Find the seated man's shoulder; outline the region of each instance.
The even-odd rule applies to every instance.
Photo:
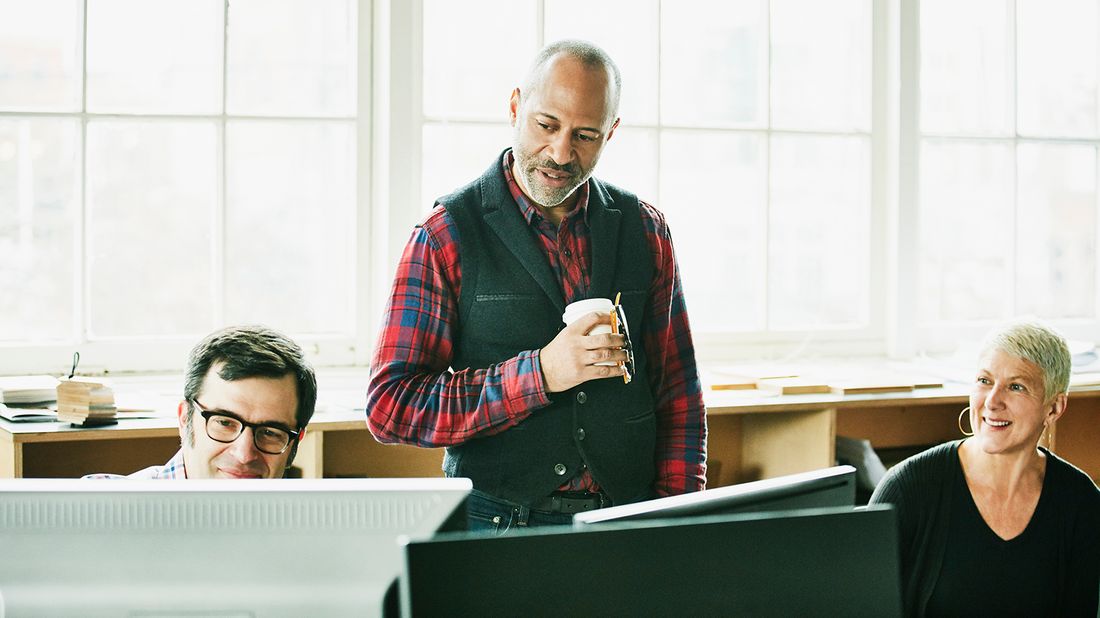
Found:
[[[151,466],[128,475],[124,475],[111,473],[102,473],[88,474],[81,477],[83,479],[155,479],[170,478],[164,474],[166,466]]]

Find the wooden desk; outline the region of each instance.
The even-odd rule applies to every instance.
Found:
[[[127,474],[148,466],[164,464],[179,448],[180,440],[175,418],[121,420],[118,425],[89,429],[77,429],[60,422],[12,423],[0,418],[0,478],[64,478],[99,472]],[[441,476],[442,450],[378,444],[368,432],[362,411],[323,412],[315,415],[299,448],[294,464],[306,479],[325,476]]]
[[[968,387],[959,385],[896,393],[849,395],[822,394],[761,397],[756,391],[708,391],[705,396],[710,434],[708,458],[708,486],[715,487],[835,465],[835,435],[870,440],[875,449],[928,446],[961,437],[958,427],[958,415],[968,404]],[[1054,451],[1098,480],[1100,472],[1100,387],[1090,386],[1071,389],[1067,412],[1057,424]]]
[[[966,387],[949,387],[901,393],[857,395],[792,395],[767,397],[738,391],[707,391],[705,397],[708,408],[708,486],[714,487],[830,466],[835,462],[835,435],[869,439],[876,448],[916,447],[930,445],[958,437],[957,416],[967,404]],[[127,473],[166,462],[180,445],[174,418],[121,421],[117,426],[94,429],[73,429],[62,423],[11,423],[0,419],[0,478],[25,477],[74,477],[93,472]],[[295,463],[305,477],[373,476],[378,477],[441,476],[442,450],[378,444],[367,431],[363,411],[331,411],[316,414],[299,449]],[[1100,480],[1100,386],[1072,390],[1069,408],[1057,428],[1056,452]]]

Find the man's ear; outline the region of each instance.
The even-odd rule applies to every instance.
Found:
[[[608,132],[605,141],[609,141],[613,135],[620,122],[620,118],[616,118],[614,122]]]
[[[517,122],[519,108],[521,100],[521,93],[518,87],[513,90],[509,100],[509,117],[511,126],[515,127]]]
[[[190,404],[185,400],[179,402],[177,409],[177,416],[181,445],[189,445],[188,436],[189,432],[188,427],[188,414],[190,410]]]

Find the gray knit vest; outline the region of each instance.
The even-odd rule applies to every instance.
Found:
[[[448,476],[469,477],[477,490],[524,505],[549,494],[585,466],[616,505],[651,498],[655,471],[656,423],[653,392],[642,337],[649,319],[647,299],[654,272],[637,196],[591,178],[587,216],[591,238],[591,288],[586,296],[612,298],[620,291],[633,343],[636,371],[629,386],[617,377],[586,382],[565,392],[550,394],[550,406],[536,410],[519,424],[496,435],[474,439],[446,450],[444,469]],[[509,191],[499,157],[482,177],[441,200],[458,230],[462,278],[453,370],[486,368],[515,356],[521,351],[542,349],[564,328],[561,317],[565,306],[561,286]]]

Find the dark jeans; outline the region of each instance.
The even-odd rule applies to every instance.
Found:
[[[468,531],[500,536],[513,530],[531,527],[558,526],[572,526],[572,514],[564,513],[554,513],[532,510],[526,506],[501,499],[474,489],[467,500]]]

